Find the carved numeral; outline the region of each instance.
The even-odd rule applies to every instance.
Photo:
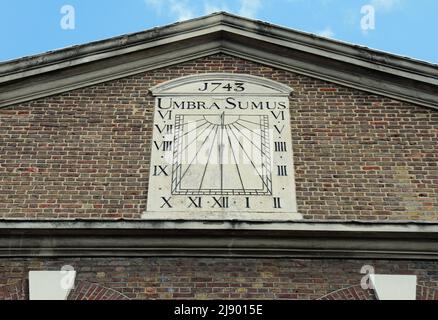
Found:
[[[163,120],[166,119],[171,120],[172,118],[172,111],[167,111],[163,113],[162,111],[158,111],[158,112],[160,116]]]
[[[278,209],[281,208],[281,199],[279,197],[275,197],[274,200],[274,208]]]
[[[282,133],[285,128],[285,126],[283,126],[280,128],[276,125],[274,125],[275,130],[280,134]]]
[[[234,83],[234,86],[230,83],[213,82],[209,83],[210,82],[205,82],[198,90],[202,92],[204,92],[208,91],[213,92],[221,88],[226,90],[229,92],[233,91],[237,92],[241,92],[245,91],[245,83],[239,82]]]
[[[227,197],[221,197],[219,198],[213,197],[214,202],[215,202],[213,206],[211,207],[213,208],[217,207],[222,208],[229,208],[229,198]]]
[[[158,130],[160,134],[166,133],[167,134],[172,134],[173,132],[173,125],[165,125],[162,127],[158,126],[160,125],[155,125],[156,129]]]
[[[247,209],[251,208],[250,203],[250,198],[248,197],[246,197],[246,208],[249,208]]]
[[[154,140],[154,144],[157,150],[161,150],[165,152],[173,150],[172,149],[172,141],[165,141],[160,144],[159,144],[155,141]]]
[[[278,168],[278,176],[287,176],[287,166],[277,166]]]
[[[154,166],[154,176],[159,176],[163,174],[166,176],[169,176],[166,170],[169,167],[167,166]]]
[[[161,198],[163,202],[163,205],[160,207],[163,208],[165,207],[172,208],[172,206],[170,202],[171,198],[171,197],[168,198],[162,197]]]
[[[273,111],[270,112],[273,114],[274,118],[278,120],[278,119],[285,120],[285,115],[284,111],[281,111],[277,113]]]
[[[202,208],[202,198],[200,197],[194,197],[196,198],[189,197],[190,202],[191,202],[189,206],[189,208],[193,207],[198,208]]]
[[[286,142],[275,142],[275,152],[286,152],[287,150]]]

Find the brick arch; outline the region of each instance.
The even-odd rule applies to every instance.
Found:
[[[376,300],[376,296],[372,290],[365,290],[359,285],[355,285],[357,286],[353,286],[337,290],[326,295],[316,300]]]
[[[129,300],[129,298],[121,293],[113,289],[105,287],[95,283],[91,283],[86,281],[77,281],[75,285],[75,289],[69,294],[68,300]],[[0,300],[28,300],[29,298],[28,279],[24,279],[16,282],[12,284],[4,285],[0,286]]]
[[[16,282],[12,284],[4,285],[0,286],[0,300],[27,300],[29,295],[28,292],[28,282],[26,278],[25,280],[21,280]]]
[[[377,300],[373,290],[363,290],[360,285],[350,287],[341,289],[328,294],[316,300]],[[438,289],[424,286],[417,286],[417,300],[438,300]]]
[[[121,293],[113,289],[105,287],[101,285],[95,283],[91,283],[86,281],[78,281],[75,283],[75,287],[68,297],[68,300],[129,300],[129,298]]]
[[[438,300],[438,289],[436,288],[432,288],[424,286],[417,286],[417,300]]]

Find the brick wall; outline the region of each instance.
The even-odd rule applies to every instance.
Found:
[[[23,279],[27,279],[29,270],[59,270],[65,265],[72,265],[77,272],[76,288],[71,295],[71,299],[92,299],[111,297],[118,299],[271,299],[374,299],[373,293],[362,289],[360,286],[363,275],[359,273],[363,265],[372,265],[378,274],[406,274],[418,276],[418,288],[419,298],[434,299],[438,289],[438,262],[416,261],[385,261],[281,259],[226,259],[142,258],[96,259],[82,258],[80,259],[20,259],[2,260],[0,267],[0,300],[2,289],[6,286],[12,288],[23,287]],[[23,297],[28,297],[26,292]]]
[[[147,91],[150,87],[164,81],[195,73],[218,72],[245,73],[269,78],[290,86],[295,90],[291,100],[291,122],[295,162],[298,210],[308,219],[417,220],[438,221],[438,111],[397,101],[223,55],[217,55],[134,76],[11,107],[0,109],[0,218],[138,218],[146,208],[149,162],[149,153],[151,146],[153,99]]]

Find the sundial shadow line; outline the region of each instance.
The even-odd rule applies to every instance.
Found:
[[[198,137],[200,136],[209,129],[212,125],[213,124],[209,124],[206,128],[204,128],[202,132],[197,135],[197,137],[195,137],[189,144],[188,143],[182,151],[181,149],[181,153],[185,151],[194,143],[198,141]],[[214,125],[212,129],[209,134],[214,130]],[[181,141],[182,139],[184,137],[181,137]]]
[[[235,161],[237,170],[242,187],[243,191],[246,192],[241,173],[239,167],[238,163],[234,149],[232,145],[231,138],[228,132],[228,125],[226,128],[228,140],[230,145],[230,148],[232,152],[234,160]]]
[[[206,120],[204,123],[193,129],[185,133],[181,138],[182,138],[199,129],[209,123]]]
[[[240,121],[242,121],[253,124],[259,126],[260,126],[260,123],[251,122],[251,121],[244,119],[240,119]]]
[[[210,162],[211,156],[213,152],[214,146],[215,146],[214,141],[216,140],[217,134],[219,130],[218,129],[220,128],[216,128],[216,131],[211,148],[209,154],[209,155],[204,171],[200,185],[199,190],[200,192],[202,188],[202,187],[205,177],[208,167],[208,166]]]
[[[181,184],[183,179],[192,165],[193,165],[194,160],[195,161],[199,154],[202,149],[210,137],[210,134],[213,132],[214,128],[214,126],[206,138],[199,149],[198,149],[196,154],[192,161],[190,163],[188,167],[185,171],[183,175],[181,176],[179,181],[175,187],[175,192]],[[180,163],[178,167],[182,167],[182,163],[181,165]]]
[[[263,154],[264,152],[252,141],[253,140],[249,138],[242,132],[244,131],[240,130],[233,124],[232,126],[245,138],[255,147]],[[232,130],[231,127],[230,130]]]
[[[236,139],[236,140],[240,146],[242,150],[250,162],[251,164],[254,168],[256,172],[259,176],[263,183],[270,192],[270,189],[268,185],[265,180],[264,180],[262,175],[259,172],[257,168],[251,158],[247,153],[244,148],[235,134],[233,130],[231,130],[232,133]]]
[[[183,127],[189,125],[190,125],[194,123],[200,122],[201,121],[205,121],[205,119],[200,119],[195,121],[194,121],[186,123],[185,123],[182,125]]]
[[[256,130],[253,130],[249,128],[248,127],[243,125],[238,121],[237,123],[236,121],[236,124],[241,126],[248,130],[249,131],[261,137],[263,137],[262,134],[256,132]]]

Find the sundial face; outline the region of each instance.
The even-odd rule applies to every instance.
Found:
[[[218,195],[222,196],[246,195],[250,196],[257,195],[272,195],[272,182],[268,116],[238,114],[224,111],[220,113],[205,115],[177,115],[175,123],[175,142],[172,187],[172,195]]]
[[[290,127],[289,100],[290,89],[282,85],[259,78],[242,75],[218,74],[208,74],[181,78],[158,86],[151,90],[156,97],[147,212],[143,218],[188,219],[240,219],[244,220],[275,219],[297,219],[296,208],[294,174]]]

